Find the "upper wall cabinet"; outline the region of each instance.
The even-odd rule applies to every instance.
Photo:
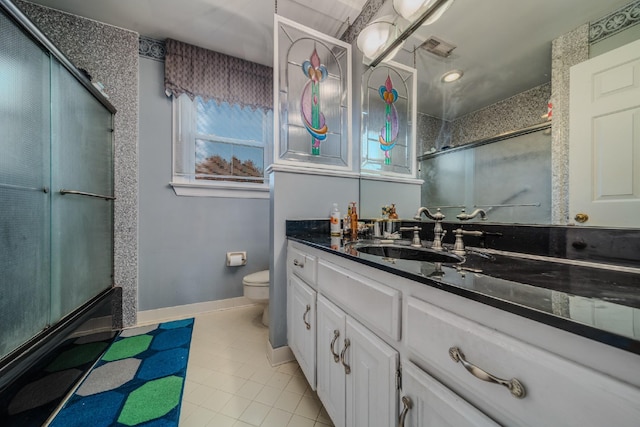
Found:
[[[311,169],[352,171],[351,130],[351,46],[345,43],[279,16],[275,14],[274,29],[274,122],[278,124],[274,131],[274,163]]]
[[[363,74],[362,83],[363,95],[361,141],[361,172],[368,174],[408,177],[416,177],[416,156],[415,151],[416,143],[416,69],[392,62],[384,62],[374,68],[370,68]]]

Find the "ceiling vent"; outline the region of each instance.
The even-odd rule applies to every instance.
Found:
[[[429,37],[420,47],[435,55],[446,58],[446,57],[450,56],[451,52],[458,46],[456,46],[450,43],[444,41],[434,36]]]

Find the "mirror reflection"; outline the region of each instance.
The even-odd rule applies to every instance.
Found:
[[[569,70],[571,66],[639,38],[640,31],[631,27],[604,39],[598,37],[598,21],[629,4],[629,0],[617,0],[604,3],[596,0],[541,1],[534,4],[514,4],[506,0],[470,1],[424,1],[422,9],[408,17],[414,19],[431,6],[445,10],[437,20],[418,27],[409,35],[403,32],[413,24],[399,13],[398,0],[385,2],[370,22],[391,22],[394,27],[387,31],[396,39],[402,39],[396,47],[389,42],[374,52],[390,53],[385,58],[364,57],[365,65],[391,60],[417,69],[417,95],[416,146],[418,173],[414,176],[425,181],[417,193],[413,182],[395,186],[392,178],[384,184],[394,190],[380,197],[380,182],[361,179],[361,206],[372,208],[363,214],[377,215],[373,205],[396,203],[400,217],[412,218],[417,207],[441,208],[450,222],[464,207],[468,212],[480,207],[488,211],[489,222],[531,224],[568,224],[574,222],[569,206],[570,193],[568,188]],[[449,82],[447,78],[455,70],[460,78]],[[371,194],[378,199],[371,203]]]

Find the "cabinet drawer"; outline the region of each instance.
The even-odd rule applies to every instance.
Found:
[[[287,253],[287,267],[291,273],[292,272],[304,280],[309,284],[314,285],[316,284],[316,268],[317,262],[316,257],[308,254],[294,247],[290,246],[289,245]]]
[[[418,299],[409,296],[407,300],[405,335],[410,358],[422,366],[446,385],[502,424],[532,426],[550,425],[557,426],[600,426],[614,423],[618,426],[637,426],[640,419],[640,390],[531,345]],[[515,378],[523,384],[526,393],[523,398],[515,398],[505,386],[480,380],[468,372],[462,364],[454,361],[450,354],[451,347],[457,347],[468,362],[500,379],[509,380]]]
[[[399,291],[345,269],[333,265],[320,260],[318,264],[318,286],[320,291],[334,302],[342,306],[350,314],[396,341],[400,340],[400,325],[401,295]]]
[[[496,423],[422,370],[410,362],[403,363],[402,378],[402,398],[400,404],[401,410],[406,411],[404,423],[398,425],[402,427],[500,427]]]

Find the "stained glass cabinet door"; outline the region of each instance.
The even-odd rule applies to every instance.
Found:
[[[362,83],[363,96],[361,169],[363,173],[379,175],[416,178],[416,138],[415,134],[416,112],[416,69],[392,62],[388,62],[369,69],[364,73]]]
[[[317,169],[340,170],[352,170],[351,130],[351,46],[343,42],[279,16],[275,14],[274,29],[275,56],[274,61],[274,121],[277,125],[274,134],[274,163]]]

